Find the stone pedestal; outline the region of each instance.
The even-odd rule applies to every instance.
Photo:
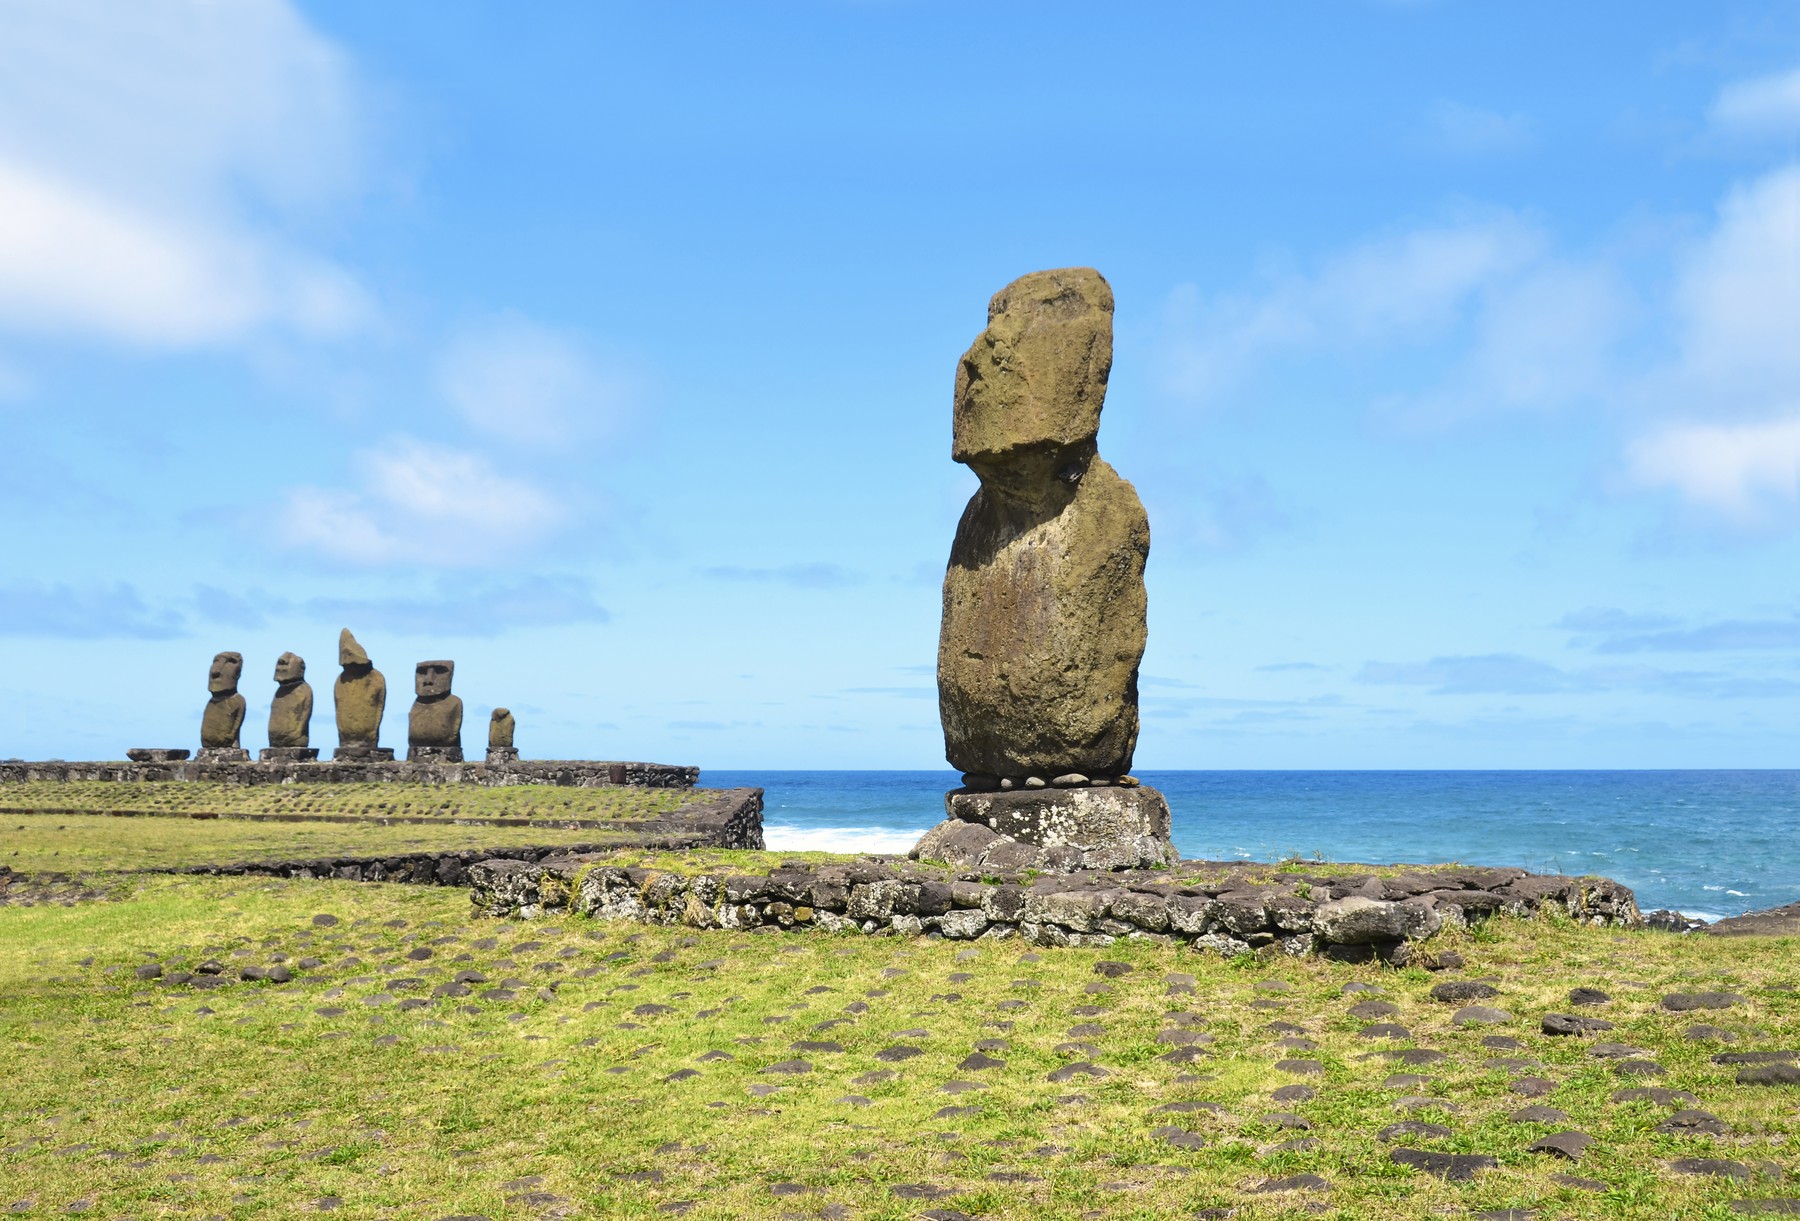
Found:
[[[408,761],[455,763],[464,763],[464,756],[460,746],[436,746],[418,745],[410,748],[407,757]]]
[[[270,747],[262,749],[259,753],[259,760],[265,762],[316,762],[320,753],[319,748],[301,747]]]
[[[946,795],[948,820],[926,834],[910,854],[916,858],[939,860],[964,868],[1004,870],[1034,869],[1063,872],[1085,869],[1115,870],[1166,866],[1179,858],[1170,840],[1170,811],[1163,794],[1152,788],[1097,787],[979,792],[959,788]]]
[[[366,762],[391,762],[395,760],[395,752],[393,748],[361,745],[351,745],[334,748],[332,759]]]
[[[250,760],[249,752],[245,749],[233,747],[202,747],[196,757],[196,761],[202,763],[223,763],[246,762]]]
[[[173,763],[187,760],[190,756],[190,751],[185,748],[131,748],[126,751],[127,759],[140,763]]]
[[[490,765],[502,765],[516,763],[520,757],[518,749],[510,747],[489,747],[486,753],[486,762]]]

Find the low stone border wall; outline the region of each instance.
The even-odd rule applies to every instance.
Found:
[[[192,760],[168,763],[142,763],[118,761],[66,762],[0,762],[0,784],[39,781],[179,782],[198,781],[247,786],[306,783],[397,783],[435,785],[466,784],[491,787],[526,785],[592,787],[619,784],[658,788],[694,787],[698,780],[700,768],[649,763],[578,760],[520,760],[504,764],[349,760],[306,762],[203,762]]]
[[[491,859],[469,867],[474,906],[486,915],[531,917],[554,911],[692,927],[909,934],[961,939],[1021,938],[1034,944],[1104,946],[1124,936],[1183,943],[1229,955],[1260,951],[1406,961],[1412,945],[1445,927],[1469,925],[1497,913],[1523,916],[1549,910],[1591,924],[1637,927],[1643,924],[1631,889],[1605,878],[1534,875],[1518,869],[1442,868],[1383,876],[1374,872],[1336,876],[1245,871],[1223,862],[1182,862],[1169,870],[987,878],[881,856],[843,865],[777,864],[768,874],[673,872],[605,865],[577,853],[528,861]]]

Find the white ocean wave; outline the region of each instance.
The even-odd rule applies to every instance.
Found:
[[[1725,893],[1737,897],[1749,897],[1748,892],[1744,892],[1733,889],[1727,889]]]
[[[824,852],[902,854],[908,852],[928,828],[902,829],[871,827],[812,827],[775,823],[768,823],[763,828],[766,849],[774,851],[820,851]]]
[[[1720,914],[1706,911],[1692,910],[1679,910],[1678,914],[1688,919],[1705,921],[1710,924],[1726,918]]]

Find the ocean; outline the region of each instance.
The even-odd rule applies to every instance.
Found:
[[[1521,867],[1537,872],[1605,875],[1632,887],[1644,912],[1664,907],[1709,920],[1800,901],[1800,770],[1749,771],[1139,771],[1141,780],[1164,791],[1173,811],[1173,839],[1184,858],[1269,861],[1292,857],[1371,863],[1458,863]],[[757,786],[765,790],[765,838],[771,850],[903,852],[943,816],[942,794],[957,783],[957,773],[946,771],[706,771],[700,782],[709,787]]]

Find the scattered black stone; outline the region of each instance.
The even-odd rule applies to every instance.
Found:
[[[1261,1115],[1257,1122],[1265,1126],[1281,1130],[1310,1130],[1312,1125],[1305,1117],[1289,1112],[1276,1112]]]
[[[1702,1110],[1684,1109],[1678,1111],[1654,1129],[1657,1133],[1680,1136],[1705,1135],[1722,1137],[1730,1134],[1727,1125],[1716,1116]]]
[[[1452,1130],[1443,1125],[1417,1120],[1405,1120],[1384,1127],[1377,1134],[1378,1139],[1386,1143],[1407,1139],[1438,1139],[1447,1138],[1453,1135]]]
[[[1388,1156],[1391,1161],[1456,1182],[1469,1181],[1480,1171],[1497,1167],[1498,1163],[1494,1157],[1481,1154],[1458,1154],[1412,1149],[1403,1147],[1392,1150]]]
[[[1312,1087],[1301,1084],[1295,1084],[1280,1087],[1273,1092],[1272,1097],[1274,1101],[1286,1103],[1311,1101],[1316,1095],[1316,1091]]]
[[[1555,1083],[1545,1078],[1534,1076],[1523,1076],[1508,1082],[1508,1088],[1511,1093],[1530,1098],[1544,1097],[1554,1093],[1557,1087]]]
[[[1737,1084],[1773,1086],[1800,1086],[1800,1065],[1789,1063],[1769,1063],[1757,1065],[1747,1065],[1738,1070],[1736,1078]]]
[[[1623,1076],[1665,1076],[1667,1071],[1663,1066],[1652,1060],[1635,1058],[1617,1060],[1612,1066],[1614,1073]]]
[[[1459,1009],[1451,1018],[1452,1023],[1458,1025],[1498,1024],[1513,1021],[1513,1015],[1509,1012],[1495,1007],[1480,1005],[1470,1005]]]
[[[1523,1046],[1518,1039],[1503,1035],[1490,1035],[1484,1037],[1481,1041],[1483,1047],[1498,1050],[1520,1050]]]
[[[1152,1137],[1177,1148],[1188,1150],[1198,1150],[1206,1147],[1206,1140],[1202,1134],[1173,1125],[1163,1125],[1151,1130]]]
[[[1115,961],[1101,961],[1095,963],[1093,969],[1095,973],[1110,979],[1122,977],[1134,971],[1134,966],[1128,963]]]
[[[1754,1176],[1751,1168],[1741,1163],[1722,1159],[1698,1158],[1684,1158],[1669,1162],[1669,1169],[1677,1174],[1723,1177],[1739,1180],[1748,1180]]]
[[[897,1184],[888,1188],[891,1194],[902,1199],[935,1200],[942,1199],[957,1194],[953,1189],[929,1183],[914,1183],[910,1184]]]
[[[1277,1062],[1274,1066],[1276,1070],[1294,1075],[1324,1075],[1324,1066],[1319,1061],[1310,1059],[1285,1059]]]
[[[1612,998],[1609,994],[1599,989],[1585,986],[1573,989],[1569,994],[1568,1000],[1571,1005],[1584,1006],[1600,1005],[1610,1002]]]
[[[1217,1103],[1199,1100],[1182,1100],[1161,1105],[1153,1109],[1153,1113],[1191,1113],[1204,1112],[1218,1114],[1225,1114],[1227,1109]],[[1307,1097],[1311,1098],[1311,1091],[1307,1090]],[[1306,1089],[1306,1087],[1287,1087],[1292,1088]]]
[[[1422,1048],[1410,1048],[1406,1049],[1390,1049],[1369,1053],[1361,1059],[1374,1059],[1379,1058],[1413,1067],[1437,1063],[1446,1059],[1446,1053],[1434,1049]]]
[[[1559,1109],[1538,1104],[1533,1104],[1513,1112],[1508,1118],[1514,1123],[1557,1124],[1568,1122],[1570,1117],[1566,1113]]]
[[[1748,1065],[1800,1061],[1800,1052],[1788,1050],[1774,1050],[1770,1051],[1732,1052],[1715,1054],[1712,1058],[1713,1063],[1724,1065]]]
[[[1411,1073],[1395,1073],[1387,1077],[1381,1084],[1381,1088],[1388,1089],[1416,1089],[1430,1084],[1433,1078],[1426,1075]]]
[[[1731,1201],[1729,1206],[1735,1214],[1751,1216],[1800,1215],[1800,1198],[1788,1197],[1784,1198],[1749,1199]]]
[[[1328,1191],[1331,1187],[1329,1181],[1315,1174],[1306,1173],[1275,1180],[1271,1180],[1247,1190],[1251,1194],[1265,1194],[1301,1191]]]
[[[939,1087],[940,1091],[954,1095],[985,1090],[986,1087],[977,1082],[958,1080],[951,1080]]]
[[[836,1054],[841,1053],[845,1050],[840,1044],[831,1041],[809,1040],[801,1040],[790,1044],[791,1050],[799,1052]]]
[[[1529,1057],[1494,1057],[1483,1062],[1483,1067],[1491,1070],[1522,1073],[1528,1070],[1542,1067],[1541,1062]]]
[[[1541,1022],[1541,1030],[1547,1036],[1576,1036],[1614,1029],[1613,1024],[1603,1019],[1563,1014],[1551,1013],[1545,1015]]]
[[[1075,1062],[1052,1071],[1046,1076],[1046,1080],[1052,1083],[1065,1083],[1083,1076],[1098,1078],[1108,1076],[1108,1070],[1089,1062]]]
[[[1709,1024],[1698,1024],[1688,1028],[1685,1034],[1686,1038],[1696,1041],[1737,1042],[1738,1037],[1734,1032]]]
[[[1563,1131],[1539,1139],[1528,1146],[1528,1151],[1548,1153],[1561,1157],[1573,1162],[1579,1161],[1588,1146],[1593,1143],[1593,1137],[1578,1131]]]
[[[1597,1042],[1588,1049],[1588,1054],[1596,1058],[1609,1059],[1618,1059],[1638,1057],[1646,1054],[1644,1050],[1627,1044],[1612,1042]]]
[[[1610,1096],[1610,1101],[1617,1103],[1636,1101],[1648,1101],[1667,1106],[1681,1106],[1699,1102],[1698,1098],[1688,1091],[1661,1087],[1635,1087],[1614,1091]]]
[[[1359,1030],[1358,1037],[1366,1038],[1401,1039],[1408,1039],[1412,1037],[1412,1033],[1406,1027],[1392,1023],[1374,1023]]]
[[[1429,994],[1433,999],[1443,1003],[1460,1003],[1487,999],[1499,996],[1499,990],[1487,983],[1476,980],[1450,980],[1433,986]]]
[[[1698,1010],[1720,1010],[1746,1004],[1746,999],[1738,994],[1714,991],[1695,993],[1678,993],[1668,995],[1662,998],[1661,1004],[1664,1009],[1673,1012],[1686,1012]]]
[[[931,1117],[935,1120],[975,1116],[982,1113],[982,1107],[971,1105],[947,1105],[938,1109]]]
[[[813,1066],[807,1061],[800,1059],[790,1059],[772,1063],[760,1071],[764,1073],[791,1075],[807,1074],[813,1072]]]
[[[874,1058],[879,1061],[888,1062],[899,1062],[923,1055],[922,1049],[912,1045],[898,1044],[881,1050],[875,1053]]]
[[[691,1079],[702,1075],[699,1071],[691,1068],[682,1068],[664,1077],[663,1082],[668,1083],[675,1083]]]

